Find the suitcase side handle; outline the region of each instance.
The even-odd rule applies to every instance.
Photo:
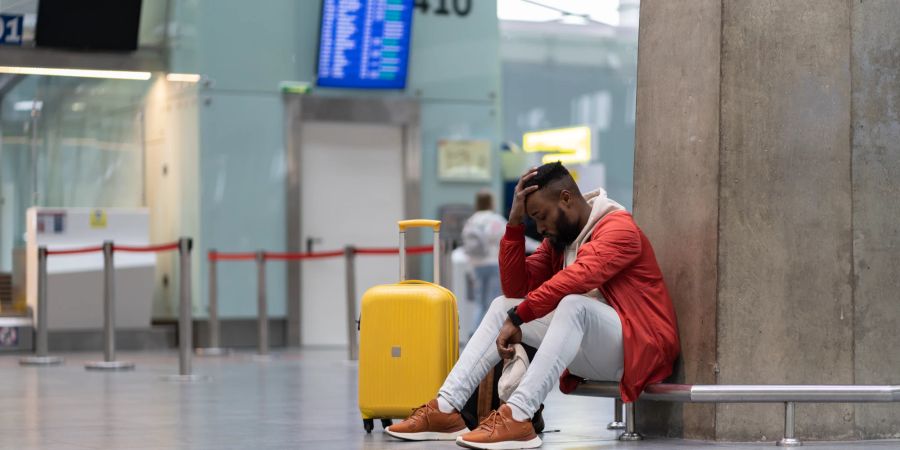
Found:
[[[400,243],[399,248],[400,270],[399,277],[401,282],[406,280],[406,232],[407,228],[430,227],[434,230],[434,247],[433,252],[434,270],[434,284],[440,284],[440,229],[441,221],[437,220],[419,219],[403,220],[398,222]]]

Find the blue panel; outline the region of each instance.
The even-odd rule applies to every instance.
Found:
[[[286,248],[284,120],[281,95],[275,94],[206,92],[202,94],[211,100],[200,109],[202,149],[200,153],[201,177],[201,242],[199,251],[204,255],[209,248],[225,252],[281,251]],[[218,270],[219,313],[223,317],[254,317],[256,313],[255,268],[252,262],[219,263]],[[267,266],[267,299],[270,317],[284,317],[286,313],[286,264],[271,261]],[[207,260],[202,258],[201,299],[208,299]]]
[[[324,0],[321,13],[317,86],[373,89],[404,89],[406,84],[413,6],[413,0]]]

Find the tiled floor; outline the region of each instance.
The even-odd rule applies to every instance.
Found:
[[[97,358],[97,354],[67,354],[64,366],[39,368],[20,367],[16,356],[0,356],[0,449],[163,449],[167,448],[204,449],[375,449],[398,448],[404,450],[457,448],[454,443],[402,443],[387,438],[378,427],[370,436],[364,433],[356,404],[356,365],[343,360],[344,353],[329,351],[282,352],[269,362],[256,361],[247,353],[220,359],[194,359],[195,373],[211,376],[208,381],[190,384],[163,381],[164,376],[177,371],[177,356],[173,353],[121,354],[121,359],[138,363],[134,372],[112,373],[86,372],[83,363]],[[548,430],[562,430],[544,435],[546,449],[580,449],[621,448],[646,449],[683,448],[776,448],[771,444],[740,445],[671,440],[651,440],[629,443],[616,442],[614,433],[604,429],[611,416],[611,400],[562,396],[557,391],[547,403],[546,418]],[[806,443],[821,449],[900,448],[900,440],[862,443]]]

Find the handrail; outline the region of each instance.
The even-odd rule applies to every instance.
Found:
[[[847,403],[900,402],[900,385],[700,385],[659,383],[646,386],[640,400],[680,402],[713,403],[784,403],[784,437],[777,442],[777,446],[790,447],[803,445],[801,440],[795,437],[795,403]],[[585,380],[570,394],[577,395],[620,399],[620,387],[618,382]],[[635,403],[627,403],[625,407],[625,424],[615,420],[608,425],[608,429],[626,429],[618,438],[622,441],[634,441],[643,439],[642,435],[635,430]],[[620,414],[621,403],[616,401],[616,419]]]
[[[885,402],[900,401],[900,385],[708,385],[668,384],[662,383],[647,386],[640,398],[645,400],[683,402],[710,403],[772,403],[795,402],[830,403]],[[578,386],[573,394],[578,395],[615,398],[620,397],[619,384],[614,382],[586,381]]]

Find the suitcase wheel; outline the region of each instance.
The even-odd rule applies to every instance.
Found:
[[[374,420],[372,419],[363,419],[364,428],[367,433],[367,434],[371,433],[374,428]]]
[[[393,424],[392,419],[381,419],[381,423],[383,428],[385,429],[387,428]]]

